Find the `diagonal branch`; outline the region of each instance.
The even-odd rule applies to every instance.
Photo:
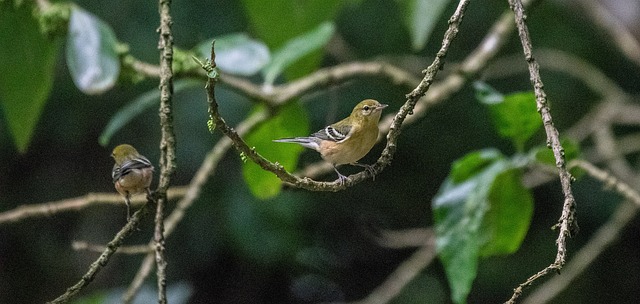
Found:
[[[147,203],[131,217],[131,219],[116,235],[108,244],[98,259],[92,263],[87,272],[76,284],[68,288],[65,293],[49,303],[53,304],[66,303],[70,300],[92,281],[100,270],[107,264],[111,257],[122,244],[125,238],[134,232],[137,228],[139,223],[143,217],[149,213],[153,204]]]
[[[547,137],[548,146],[552,149],[555,158],[564,197],[564,202],[561,216],[556,227],[560,227],[559,235],[556,241],[557,249],[557,254],[555,260],[551,265],[539,272],[517,287],[514,292],[508,303],[514,303],[517,298],[521,295],[523,288],[529,286],[534,281],[541,277],[546,275],[552,271],[559,271],[565,263],[566,255],[566,244],[567,238],[577,231],[577,222],[575,216],[575,200],[572,193],[571,182],[572,178],[566,167],[564,155],[564,150],[560,142],[559,134],[553,123],[544,88],[539,71],[539,66],[532,53],[532,45],[525,19],[526,19],[524,9],[521,0],[509,0],[509,4],[514,12],[516,25],[523,49],[524,55],[529,68],[529,73],[536,97],[537,109],[541,116]]]

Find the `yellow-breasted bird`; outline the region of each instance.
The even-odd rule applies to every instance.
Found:
[[[112,177],[116,190],[124,197],[127,208],[127,221],[130,221],[130,196],[136,194],[146,192],[149,196],[151,193],[149,188],[152,180],[154,168],[150,161],[139,153],[133,146],[126,144],[121,144],[114,148],[111,156],[114,158],[115,162],[112,172]]]
[[[286,138],[274,140],[276,142],[296,143],[308,148],[315,150],[320,153],[323,159],[331,164],[338,175],[339,182],[344,183],[346,177],[337,170],[337,166],[344,164],[350,164],[365,167],[369,172],[373,173],[370,165],[356,163],[369,152],[375,144],[379,133],[378,123],[381,116],[381,111],[388,106],[372,99],[366,99],[357,104],[352,111],[350,116],[340,121],[326,127],[314,133],[307,137]]]

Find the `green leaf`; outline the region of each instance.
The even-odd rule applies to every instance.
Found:
[[[68,66],[73,80],[76,86],[83,92],[87,94],[100,94],[112,88],[118,78],[120,71],[120,64],[118,54],[116,49],[117,43],[116,37],[112,29],[104,22],[94,15],[77,6],[73,5],[71,16],[69,23],[69,30],[67,38],[66,57]]]
[[[469,153],[460,159],[456,160],[452,165],[450,176],[454,183],[459,183],[477,174],[495,161],[504,157],[497,149],[485,149]]]
[[[262,42],[251,38],[245,33],[233,33],[215,39],[216,63],[217,67],[226,73],[246,76],[250,76],[255,74],[263,68],[270,60],[270,52],[266,45]],[[202,57],[210,58],[212,38],[201,43],[195,48]]]
[[[113,135],[136,117],[146,111],[153,106],[159,104],[160,96],[160,91],[154,89],[139,96],[117,111],[111,118],[99,138],[99,144],[102,146],[107,146]],[[174,82],[174,94],[186,89],[203,85],[200,81],[192,80],[186,80],[178,80]]]
[[[428,41],[429,37],[438,21],[440,16],[449,2],[449,0],[400,0],[403,10],[404,22],[411,35],[412,45],[413,50],[417,52],[423,49]]]
[[[263,75],[265,79],[265,84],[268,86],[272,85],[277,77],[288,67],[303,57],[311,53],[324,47],[335,32],[335,25],[330,22],[324,22],[311,31],[303,35],[297,37],[289,41],[274,53],[272,59],[267,66],[264,67],[263,71]]]
[[[40,116],[51,91],[53,84],[56,58],[60,45],[60,41],[49,39],[40,33],[38,21],[32,17],[31,6],[23,5],[19,8],[13,8],[11,2],[0,3],[0,28],[5,29],[0,31],[0,66],[2,70],[0,74],[0,102],[8,128],[19,152],[23,153],[27,150]]]
[[[533,197],[530,190],[524,187],[522,183],[522,170],[514,168],[503,171],[494,178],[489,195],[488,199],[490,207],[485,215],[481,229],[481,240],[487,240],[480,252],[481,257],[486,257],[503,254],[510,254],[516,251],[520,246],[525,237],[529,227],[533,213]]]
[[[486,151],[472,152],[455,163],[449,176],[444,182],[432,203],[437,238],[436,245],[439,257],[445,269],[451,290],[451,296],[454,303],[464,303],[476,276],[479,257],[511,253],[518,248],[529,226],[532,214],[533,203],[529,190],[523,187],[520,180],[520,170],[513,160],[506,159],[495,150]]]
[[[533,92],[525,92],[509,94],[500,99],[500,94],[487,85],[476,82],[475,86],[478,100],[487,105],[490,109],[493,122],[498,132],[501,136],[512,140],[515,146],[518,151],[523,151],[525,142],[538,131],[542,125],[541,118],[537,112],[535,96]]]
[[[296,167],[299,155],[304,148],[298,145],[292,144],[273,143],[273,139],[305,135],[309,133],[309,122],[304,110],[297,102],[291,102],[288,106],[283,107],[278,115],[263,124],[246,137],[246,141],[249,146],[254,147],[262,155],[268,159],[275,160],[282,165],[288,170],[292,170]],[[280,192],[281,186],[281,181],[272,173],[264,170],[254,163],[249,161],[243,164],[243,175],[253,195],[261,199],[267,199],[276,195]]]

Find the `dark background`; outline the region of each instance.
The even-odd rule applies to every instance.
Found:
[[[276,198],[263,201],[253,198],[242,178],[240,160],[236,153],[228,153],[175,233],[167,240],[168,280],[173,292],[191,292],[191,303],[307,303],[361,300],[414,251],[383,248],[370,236],[378,231],[431,226],[432,222],[430,203],[447,174],[452,162],[472,150],[495,146],[507,154],[514,153],[512,146],[494,132],[486,109],[476,101],[469,85],[458,94],[429,111],[423,119],[403,130],[392,165],[376,178],[335,194],[286,189]],[[18,154],[0,114],[0,212],[26,204],[41,203],[84,195],[89,192],[114,192],[110,177],[112,162],[108,153],[119,142],[131,143],[156,164],[158,159],[159,121],[154,107],[115,135],[108,147],[99,146],[97,139],[113,113],[140,94],[158,87],[154,79],[135,85],[121,85],[100,96],[86,96],[73,86],[62,53],[57,65],[54,88],[41,117],[30,147],[24,154]],[[125,223],[125,205],[93,207],[78,213],[66,213],[0,226],[0,303],[38,303],[53,299],[79,279],[98,255],[70,248],[74,239],[106,244]],[[425,50],[412,54],[409,35],[399,20],[396,1],[366,0],[343,5],[335,19],[337,31],[350,47],[349,57],[356,60],[386,59],[416,74],[428,65],[437,50],[455,3],[445,11]],[[640,68],[623,57],[606,33],[596,27],[573,2],[541,1],[528,15],[534,47],[562,50],[590,62],[628,93],[639,94]],[[535,212],[531,228],[521,248],[513,255],[482,260],[468,303],[494,303],[507,301],[516,285],[554,261],[556,232],[549,229],[559,217],[563,197],[557,180],[535,187]],[[555,299],[553,303],[635,303],[640,296],[640,221],[636,218],[620,235],[618,241]],[[173,1],[175,46],[188,49],[208,38],[232,32],[255,32],[239,1]],[[206,98],[201,87],[176,94],[175,104],[178,168],[172,184],[187,185],[208,151],[221,136],[207,132]],[[153,2],[131,1],[81,1],[77,4],[111,24],[119,40],[128,43],[133,54],[146,62],[157,63],[157,5]],[[314,130],[348,113],[357,100],[372,97],[390,105],[387,114],[398,109],[409,89],[392,85],[380,79],[366,78],[327,88],[301,98]],[[565,74],[542,69],[542,76],[552,107],[554,121],[562,134],[601,101],[579,80]],[[587,177],[574,183],[581,232],[569,241],[569,260],[620,203],[619,197]],[[445,65],[444,75],[473,50],[497,17],[508,7],[506,1],[472,1]],[[436,260],[408,285],[393,303],[448,303],[448,287],[441,264]],[[128,284],[139,266],[140,256],[116,255],[82,294],[116,294]],[[227,118],[233,123],[240,121],[251,107],[252,102],[222,86],[217,91]],[[488,82],[505,93],[530,89],[529,76],[524,71]],[[636,39],[640,39],[639,8],[632,0],[608,3],[616,12],[624,12]],[[153,226],[149,218],[126,244],[146,244],[152,234]],[[519,42],[514,35],[498,57],[521,53]],[[341,63],[340,53],[326,53],[322,59],[325,66]],[[300,162],[300,166],[320,160],[317,154],[306,151]],[[362,162],[372,163],[382,150],[378,145]],[[617,129],[621,135],[639,131],[635,127]],[[545,143],[541,132],[530,146]],[[637,165],[638,154],[630,154],[627,160]],[[154,288],[156,278],[152,275],[147,284]],[[616,10],[627,5],[635,10]],[[331,172],[323,180],[335,178]],[[325,113],[332,106],[337,112]],[[350,174],[357,169],[345,168]]]

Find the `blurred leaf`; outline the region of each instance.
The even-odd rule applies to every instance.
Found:
[[[473,83],[474,90],[475,88],[476,99],[483,103],[488,105],[493,104],[498,104],[504,101],[504,95],[493,88],[486,83],[479,81]]]
[[[439,20],[439,18],[449,2],[449,0],[401,0],[401,6],[403,9],[404,22],[411,35],[413,50],[417,52],[424,48],[435,26]]]
[[[72,77],[75,84],[81,91],[87,94],[100,94],[112,88],[118,78],[120,71],[120,64],[118,54],[116,50],[117,40],[113,30],[104,22],[94,15],[77,6],[73,5],[72,10],[67,38],[66,55],[67,63]]]
[[[266,86],[272,85],[277,77],[289,66],[304,56],[322,48],[329,42],[335,31],[335,25],[330,22],[324,22],[313,30],[303,35],[297,37],[289,41],[282,47],[275,52],[272,59],[263,71]]]
[[[525,142],[538,131],[542,125],[541,118],[537,112],[535,96],[533,92],[527,92],[515,93],[503,96],[488,85],[477,81],[474,85],[476,92],[476,96],[479,101],[487,105],[490,109],[493,122],[498,131],[501,136],[512,140],[518,151],[523,151]]]
[[[117,111],[111,118],[99,138],[99,144],[102,146],[107,146],[113,135],[121,129],[136,117],[146,111],[152,106],[159,104],[160,96],[160,90],[154,89],[139,96]],[[195,80],[183,79],[185,80],[176,80],[174,83],[174,94],[186,89],[194,87],[201,86],[202,82]]]
[[[533,213],[533,198],[530,190],[524,187],[522,183],[522,173],[520,169],[506,169],[500,173],[495,177],[489,193],[488,199],[490,207],[484,217],[482,226],[480,230],[481,234],[481,240],[488,240],[481,249],[480,256],[485,257],[503,254],[510,254],[516,251],[520,246],[529,228]]]
[[[108,295],[109,294],[105,291],[100,290],[79,298],[71,302],[74,304],[96,304],[107,303]]]
[[[270,52],[266,45],[262,42],[251,38],[245,33],[233,33],[215,39],[216,63],[217,67],[227,73],[245,76],[250,76],[255,74],[263,68],[270,60]],[[211,51],[211,43],[212,39],[203,42],[196,46],[196,50],[204,57],[209,58]]]
[[[467,154],[453,163],[450,175],[454,183],[459,183],[477,174],[487,166],[499,159],[505,158],[497,149],[485,149],[483,150],[475,151]]]
[[[0,66],[2,70],[0,74],[0,106],[2,107],[7,124],[19,152],[24,153],[27,149],[38,121],[52,88],[54,78],[55,62],[60,45],[60,41],[51,40],[40,33],[38,21],[33,18],[31,12],[31,6],[23,4],[20,8],[14,9],[11,2],[0,3],[0,34]]]
[[[451,288],[451,296],[454,303],[464,303],[476,276],[479,256],[511,253],[518,248],[529,226],[532,213],[532,199],[528,189],[523,187],[520,180],[520,170],[510,160],[506,159],[495,150],[489,150],[470,153],[457,162],[432,202],[437,239],[436,246]],[[457,173],[457,182],[452,174],[456,171],[465,173]]]
[[[260,126],[246,137],[246,141],[249,146],[254,147],[264,157],[271,160],[275,160],[282,165],[288,170],[292,170],[296,167],[299,155],[304,148],[298,145],[292,144],[275,143],[271,140],[287,137],[291,137],[305,135],[309,133],[309,122],[303,108],[297,102],[292,102],[281,109],[279,114]],[[272,173],[264,170],[253,162],[249,161],[243,164],[243,175],[253,195],[261,199],[266,199],[275,196],[280,192],[281,186],[281,181]]]
[[[239,188],[225,190],[224,198],[228,201],[224,216],[224,226],[228,231],[232,243],[239,252],[255,264],[272,264],[285,260],[290,261],[292,253],[297,251],[299,246],[304,243],[304,230],[297,228],[300,217],[305,211],[299,206],[306,206],[305,202],[290,196],[291,192],[284,193],[268,203],[254,199],[243,188]]]

